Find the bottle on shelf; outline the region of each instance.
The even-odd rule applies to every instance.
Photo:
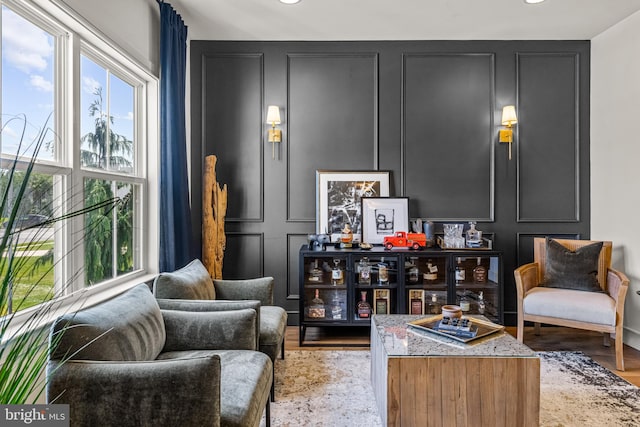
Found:
[[[331,309],[331,313],[332,319],[337,320],[341,320],[342,318],[342,307],[341,307],[339,295],[337,290],[335,290],[333,295]]]
[[[418,267],[417,261],[417,257],[410,257],[411,262],[410,265],[408,277],[408,281],[411,283],[416,283],[419,281],[420,271]]]
[[[470,309],[471,302],[467,294],[467,293],[466,289],[461,296],[460,299],[459,305],[463,313],[467,313],[471,310]]]
[[[371,305],[367,301],[367,291],[361,291],[361,300],[357,302],[356,309],[356,313],[358,318],[370,318],[371,316],[372,309]]]
[[[389,276],[388,265],[384,262],[384,258],[382,258],[380,263],[378,263],[378,283],[381,285],[387,284],[389,281]]]
[[[457,264],[455,268],[455,281],[457,286],[461,285],[465,280],[465,276],[466,276],[464,267],[462,263],[462,258],[458,256],[457,260]]]
[[[323,281],[323,273],[318,264],[318,259],[315,259],[313,265],[312,263],[311,268],[309,274],[309,279],[308,277],[309,282],[313,282],[320,283]]]
[[[423,277],[424,281],[429,282],[433,282],[437,281],[438,277],[438,269],[437,264],[433,263],[432,259],[428,259],[427,264],[427,270],[423,275]]]
[[[470,221],[470,227],[466,233],[466,246],[472,248],[478,248],[482,246],[482,232],[476,229],[476,222]]]
[[[431,300],[428,303],[426,309],[426,314],[440,314],[441,310],[441,306],[438,301],[437,294],[433,293],[431,296]]]
[[[424,314],[423,306],[424,304],[424,290],[420,289],[409,289],[409,314],[416,315],[420,315]]]
[[[486,309],[486,305],[484,299],[483,291],[480,291],[478,297],[477,306],[478,304],[478,313],[480,314],[484,314]]]
[[[331,284],[335,286],[344,284],[344,272],[340,266],[340,259],[335,259],[333,260],[334,266],[332,270],[331,277]]]
[[[313,298],[309,307],[309,318],[325,318],[325,308],[324,301],[320,297],[319,293],[319,289],[315,289],[315,297]]]
[[[473,278],[475,283],[486,283],[487,279],[487,269],[481,263],[481,257],[477,257],[477,264],[475,268],[473,270]]]
[[[371,264],[370,266],[367,256],[360,259],[358,266],[358,283],[362,285],[371,285]]]

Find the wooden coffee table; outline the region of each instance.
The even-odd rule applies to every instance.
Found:
[[[374,315],[372,319],[371,336],[371,379],[378,408],[385,426],[539,426],[540,377],[540,359],[533,351],[503,331],[466,343],[407,327],[407,323],[425,317],[414,315]]]

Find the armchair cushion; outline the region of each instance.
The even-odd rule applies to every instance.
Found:
[[[204,266],[199,259],[195,259],[184,267],[175,271],[162,273],[155,278],[153,285],[153,290],[156,298],[177,299],[204,300],[212,300],[216,299],[216,294],[212,279]]]
[[[256,300],[229,301],[225,300],[194,300],[172,299],[157,299],[158,303],[161,309],[168,310],[207,312],[224,311],[244,309],[252,309],[256,311],[256,317],[255,334],[257,340],[261,337],[261,309],[260,302]]]
[[[268,356],[261,352],[242,350],[211,350],[221,357],[221,381],[220,385],[221,401],[221,426],[245,426],[258,425],[251,420],[260,420],[264,408],[263,404],[268,397],[272,382],[273,365]],[[180,357],[197,357],[210,352],[199,350],[191,351],[178,351],[162,353],[159,358],[164,360]],[[263,396],[256,400],[255,396]],[[210,423],[204,423],[201,425],[210,425]],[[166,423],[157,425],[170,425]]]
[[[74,313],[65,314],[56,320],[50,329],[52,339],[63,331],[61,338],[51,353],[51,359],[58,360],[68,357],[75,360],[143,361],[156,359],[165,345],[165,326],[159,306],[150,293],[147,285],[141,283],[130,290],[103,303]]]
[[[55,403],[59,401],[69,404],[73,425],[116,426],[131,427],[145,425],[176,425],[197,427],[207,425],[220,425],[221,368],[220,357],[211,351],[198,357],[184,358],[161,361],[121,362],[68,361],[61,365],[54,362],[49,363],[48,371],[56,374],[50,376],[47,393],[49,402]]]
[[[167,310],[162,310],[162,315],[165,321],[166,341],[163,351],[200,349],[202,350],[215,349],[257,350],[256,343],[256,311],[252,309],[238,310],[214,312],[195,312]]]
[[[559,289],[540,287],[536,287],[528,291],[523,301],[524,312],[528,315],[544,316],[548,317],[613,326],[616,324],[616,301],[607,294],[600,292],[586,292],[567,289]]]
[[[547,238],[546,243],[546,265],[545,274],[543,282],[545,287],[554,288],[570,289],[594,292],[603,292],[598,281],[598,262],[603,243],[597,242],[580,247],[573,251],[552,239]]]

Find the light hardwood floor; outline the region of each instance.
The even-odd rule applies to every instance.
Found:
[[[603,346],[602,334],[595,332],[559,327],[543,327],[540,335],[536,337],[532,327],[525,329],[524,343],[536,351],[581,351],[603,366],[635,385],[640,386],[640,351],[625,345],[624,350],[625,372],[615,370],[615,353],[613,340],[610,347]],[[318,328],[308,327],[304,342],[314,346],[303,346],[303,350],[368,350],[369,337],[367,328]],[[287,350],[301,349],[299,345],[299,328],[295,326],[289,326],[286,333],[285,344]],[[516,327],[507,327],[507,331],[515,337],[516,333]]]

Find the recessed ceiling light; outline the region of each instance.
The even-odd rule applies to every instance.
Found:
[[[282,3],[287,4],[295,4],[300,2],[300,0],[278,0]]]
[[[534,4],[541,3],[546,0],[525,0],[525,3],[530,4]]]

